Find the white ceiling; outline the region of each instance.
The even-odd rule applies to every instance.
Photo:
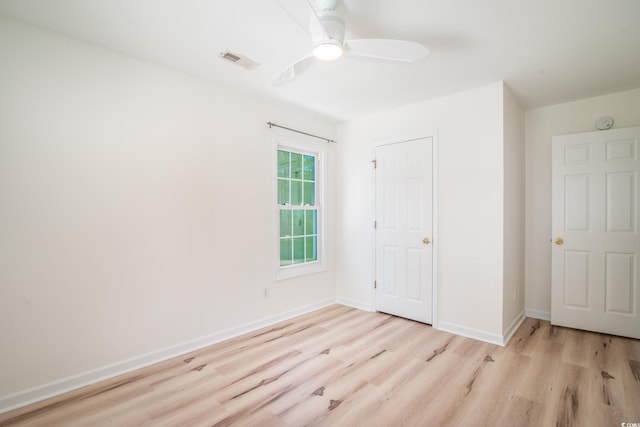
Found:
[[[514,92],[525,109],[640,87],[640,0],[344,0],[347,12],[347,38],[391,38],[417,41],[431,49],[429,57],[417,63],[396,63],[360,58],[344,57],[336,62],[317,64],[295,80],[276,88],[271,83],[282,70],[308,53],[311,47],[307,28],[309,13],[306,0],[0,0],[0,15],[43,27],[152,62],[268,98],[280,100],[342,120],[350,119],[503,80]],[[219,53],[227,49],[248,56],[261,64],[250,72],[219,58]]]

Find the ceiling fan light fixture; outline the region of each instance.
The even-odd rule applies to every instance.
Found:
[[[342,55],[343,51],[342,46],[338,44],[331,41],[326,41],[328,42],[323,42],[316,45],[313,50],[313,54],[317,59],[325,61],[330,61],[338,59]]]

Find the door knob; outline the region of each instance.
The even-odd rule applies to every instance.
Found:
[[[421,241],[425,244],[429,244],[430,243],[430,239],[427,237],[426,237]]]
[[[562,245],[564,242],[565,241],[561,238],[557,238],[556,237],[555,242],[558,245]]]

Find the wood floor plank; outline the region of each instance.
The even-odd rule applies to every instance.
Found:
[[[565,343],[568,335],[571,330],[570,329],[554,325],[552,325],[548,322],[542,322],[541,333],[543,338],[547,340],[554,341],[560,343]]]
[[[565,345],[545,340],[538,340],[535,350],[535,354],[529,367],[524,373],[522,382],[516,392],[517,395],[526,399],[543,404],[547,403],[549,396],[549,392],[552,391],[555,379],[560,373],[560,362]]]
[[[338,377],[343,374],[346,366],[343,362],[335,358],[330,355],[321,353],[311,366],[304,367],[304,370],[299,370],[296,375],[288,378],[292,387],[289,388],[287,393],[282,395],[270,405],[271,410],[284,419],[297,411],[301,411],[305,414],[305,405],[309,405],[309,401],[317,400],[315,396],[323,396],[326,385],[331,382],[333,378]]]
[[[625,402],[624,408],[620,408],[625,415],[625,419],[630,420],[640,420],[640,361],[638,360],[626,359],[628,370],[626,371],[627,375],[622,374],[620,378],[622,381],[624,390]]]
[[[515,395],[509,402],[502,414],[499,418],[495,420],[496,425],[516,425],[519,427],[537,427],[547,425],[544,418],[545,412],[545,406],[537,402],[525,399]]]
[[[339,305],[324,308],[158,364],[0,415],[0,426],[229,426],[422,426],[426,425],[449,426],[614,426],[626,422],[640,422],[640,341],[559,327],[542,320],[526,319],[505,348],[441,332],[423,324],[381,313],[371,313]]]
[[[406,391],[406,384],[424,369],[425,362],[417,359],[402,360],[395,354],[387,352],[379,357],[394,361],[403,360],[395,368],[381,374],[385,376],[385,381],[373,382],[369,383],[363,393],[364,398],[360,399],[356,404],[344,404],[343,415],[335,424],[352,425],[384,425],[387,421],[396,419],[397,401]]]
[[[513,336],[510,342],[510,350],[514,352],[530,356],[535,353],[538,342],[541,336],[544,335],[544,326],[546,322],[544,322],[538,319],[526,318],[520,327]]]
[[[589,414],[592,409],[587,405],[588,397],[590,392],[587,377],[588,373],[588,369],[581,366],[563,363],[560,363],[557,370],[551,386],[546,392],[545,406],[550,409],[546,411],[546,425],[569,426],[576,426],[585,425],[589,419]]]
[[[526,380],[525,374],[533,369],[531,358],[522,354],[513,352],[506,352],[498,359],[497,357],[495,364],[491,363],[487,364],[477,379],[475,385],[476,390],[482,391],[485,398],[482,406],[476,414],[483,414],[483,419],[488,426],[494,421],[500,419],[502,415],[516,396],[517,390],[521,388]]]

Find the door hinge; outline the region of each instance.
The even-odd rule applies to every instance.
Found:
[[[374,220],[374,229],[377,229],[377,221]]]
[[[377,289],[377,281],[374,281],[374,289]]]
[[[373,166],[375,170],[377,167],[377,160],[373,159],[375,160],[372,160],[371,163],[373,163]]]

